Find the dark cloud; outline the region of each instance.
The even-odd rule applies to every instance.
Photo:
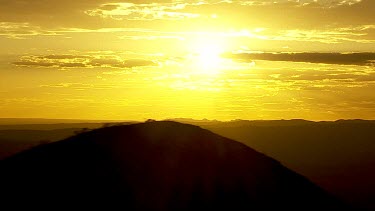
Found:
[[[124,66],[130,68],[140,66],[154,66],[156,65],[155,62],[149,60],[139,59],[131,59],[124,61]]]
[[[85,55],[73,55],[66,54],[62,55],[56,55],[34,56],[27,56],[21,57],[20,61],[13,62],[13,64],[18,66],[39,67],[47,67],[70,68],[89,68],[98,67],[121,68],[130,68],[146,66],[154,66],[158,65],[154,61],[142,59],[124,59],[117,56],[111,55],[97,55],[93,56]]]
[[[371,74],[361,76],[356,79],[357,81],[362,82],[368,82],[375,81],[375,73],[369,73]]]
[[[110,4],[104,4],[106,5],[102,5],[100,8],[101,10],[105,10],[109,11],[117,9],[119,6],[120,5]]]
[[[123,63],[124,62],[116,58],[93,58],[93,60],[92,58],[88,64],[92,66],[108,66],[121,67]]]
[[[239,60],[246,62],[250,62],[254,60],[280,61],[298,62],[315,63],[331,64],[348,65],[362,65],[375,66],[375,53],[238,53],[236,54],[229,54],[223,55],[226,57]]]
[[[157,64],[154,62],[149,60],[139,59],[131,59],[123,60],[116,58],[94,58],[96,59],[92,59],[88,64],[92,66],[108,67],[125,68],[131,68],[139,66],[154,66]]]
[[[47,67],[51,67],[59,65],[56,63],[51,62],[35,61],[26,60],[24,61],[20,61],[12,63],[18,66],[32,66]]]
[[[71,68],[84,67],[88,67],[87,65],[83,63],[73,62],[71,63],[60,63],[56,66],[60,67]]]

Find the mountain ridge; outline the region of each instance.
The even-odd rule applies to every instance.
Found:
[[[243,209],[264,210],[274,209],[282,207],[288,210],[313,210],[320,209],[327,210],[337,208],[350,210],[346,206],[302,176],[291,171],[275,160],[248,147],[243,144],[215,134],[200,127],[168,121],[162,121],[103,128],[79,134],[65,140],[40,146],[8,158],[0,162],[0,168],[6,173],[0,181],[7,181],[3,185],[8,192],[10,199],[31,198],[32,204],[40,206],[35,199],[42,198],[55,202],[68,204],[77,203],[91,207],[104,206],[108,203],[132,210],[221,210],[226,209],[239,210]]]

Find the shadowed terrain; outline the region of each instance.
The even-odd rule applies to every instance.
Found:
[[[70,120],[54,120],[42,119],[42,121],[38,119],[0,119],[0,160],[24,150],[38,145],[61,140],[69,137],[75,134],[94,129],[102,127],[106,127],[121,124],[116,122],[88,123],[81,122],[77,123],[71,123]],[[122,122],[121,125],[132,124],[132,122]]]
[[[344,200],[367,210],[375,210],[375,121],[355,120],[340,120],[333,122],[316,122],[300,120],[258,121],[241,121],[221,122],[211,122],[195,123],[216,133],[241,142],[256,150],[266,154],[276,159],[289,168],[307,177],[315,183]]]
[[[17,154],[0,162],[2,193],[6,194],[4,202],[23,202],[12,205],[16,207],[27,204],[28,208],[52,208],[48,205],[70,208],[74,207],[95,208],[101,207],[134,210],[347,210],[346,206],[303,177],[282,166],[276,161],[244,145],[195,126],[172,122],[150,122],[139,124],[109,127],[86,132],[58,142],[46,144]]]

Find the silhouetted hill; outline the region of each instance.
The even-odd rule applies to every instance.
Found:
[[[81,131],[83,129],[75,128],[67,128],[69,129],[47,130],[0,130],[0,160],[24,150],[38,145],[56,141],[64,139],[74,135],[77,131]]]
[[[30,209],[79,208],[91,209],[96,208],[112,208],[130,210],[346,210],[346,207],[321,189],[303,177],[287,169],[274,160],[242,144],[220,136],[199,127],[172,122],[149,122],[149,123],[103,128],[80,134],[62,141],[39,146],[6,159],[0,162],[1,179],[0,183],[1,190],[5,197],[3,201],[15,207],[26,206]]]
[[[21,122],[24,124],[16,125],[11,124],[9,125],[0,125],[0,160],[26,149],[36,146],[42,143],[53,142],[58,141],[71,136],[77,133],[98,128],[111,126],[116,125],[122,125],[131,124],[134,122],[124,122],[118,123],[114,122],[98,123],[62,123],[54,124],[56,123],[36,124],[25,124],[25,122]],[[33,119],[32,119],[34,121],[38,121]],[[49,120],[44,120],[47,122]]]
[[[332,122],[313,122],[293,121],[289,122],[279,121],[266,121],[262,122],[256,121],[248,121],[226,122],[218,124],[206,124],[201,126],[223,136],[236,140],[249,146],[254,149],[272,157],[276,159],[289,168],[305,176],[315,183],[344,200],[358,206],[375,211],[375,121],[363,120],[339,120]]]

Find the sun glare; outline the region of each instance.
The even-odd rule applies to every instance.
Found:
[[[220,55],[224,52],[223,51],[222,47],[219,42],[214,42],[205,40],[207,41],[205,42],[203,41],[196,44],[196,46],[194,50],[193,61],[192,60],[195,70],[193,71],[196,71],[200,74],[211,75],[215,75],[219,73],[222,65],[223,60]]]

